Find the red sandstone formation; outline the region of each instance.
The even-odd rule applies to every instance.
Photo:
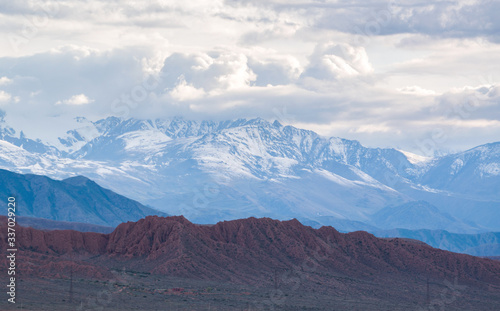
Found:
[[[213,226],[202,226],[191,223],[183,217],[161,217],[151,216],[136,222],[130,222],[119,225],[111,234],[85,233],[67,230],[57,231],[43,231],[18,226],[16,230],[19,252],[18,265],[24,275],[55,277],[59,274],[67,275],[70,269],[79,277],[96,278],[107,278],[112,267],[126,267],[132,270],[192,278],[251,283],[268,282],[274,270],[287,271],[305,271],[321,282],[332,283],[343,277],[354,277],[370,279],[395,276],[412,277],[425,275],[442,278],[457,276],[462,282],[485,283],[500,287],[500,262],[436,249],[422,243],[403,239],[379,239],[366,232],[340,233],[329,226],[317,230],[303,225],[296,220],[282,222],[266,218],[258,219],[253,218],[221,222]],[[2,249],[6,249],[6,231],[4,226],[0,231]]]

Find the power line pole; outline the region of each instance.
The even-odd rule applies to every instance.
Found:
[[[70,276],[70,282],[69,297],[70,295],[69,300],[70,304],[73,304],[73,265],[71,265]]]
[[[278,272],[277,268],[274,268],[274,286],[276,292],[278,288]]]
[[[430,290],[429,279],[427,276],[426,283],[426,303],[429,307],[430,303]]]

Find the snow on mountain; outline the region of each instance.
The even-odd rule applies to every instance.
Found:
[[[0,140],[0,162],[2,166],[21,167],[26,167],[31,166],[37,164],[37,157],[29,152],[20,147],[14,145],[4,140]]]
[[[478,168],[481,174],[481,176],[485,175],[486,176],[496,176],[500,175],[500,163],[493,162],[491,163],[485,164],[481,164]]]
[[[137,131],[131,132],[118,136],[118,139],[122,139],[125,143],[125,150],[130,151],[137,151],[141,152],[145,151],[152,152],[159,152],[165,147],[167,142],[172,139],[166,135],[158,130],[146,130],[144,131]]]
[[[421,182],[434,188],[456,192],[468,197],[482,198],[486,197],[500,201],[499,193],[500,187],[500,172],[499,168],[500,158],[500,143],[490,143],[466,151],[458,154],[445,156],[435,163],[421,178]],[[481,185],[480,187],[474,185]]]
[[[479,146],[463,152],[449,155],[433,160],[423,173],[413,180],[411,187],[396,187],[399,191],[412,197],[427,201],[436,206],[442,211],[466,221],[472,221],[484,227],[496,230],[500,227],[500,188],[500,175],[496,174],[495,168],[500,161],[500,142]]]
[[[425,164],[432,160],[434,158],[418,155],[407,151],[399,150],[398,148],[398,152],[399,151],[405,155],[410,163],[416,165],[421,164]]]
[[[70,154],[80,149],[87,143],[96,137],[99,136],[99,132],[93,122],[90,121],[85,118],[80,117],[75,119],[73,125],[74,127],[66,132],[62,137],[50,137],[45,139],[46,144],[52,145],[64,154]]]
[[[176,118],[169,120],[127,120],[111,117],[94,122],[79,118],[78,128],[68,131],[56,145],[44,144],[43,148],[27,150],[20,141],[11,138],[15,133],[6,129],[0,145],[0,167],[23,173],[31,172],[61,179],[76,175],[83,175],[114,191],[171,214],[183,214],[193,221],[206,223],[252,216],[266,216],[280,219],[297,218],[325,225],[342,222],[349,228],[362,222],[370,223],[372,215],[384,208],[422,199],[428,200],[435,206],[456,217],[449,209],[450,204],[461,200],[471,207],[480,206],[486,214],[499,202],[498,146],[482,146],[463,153],[436,159],[428,159],[393,149],[365,148],[359,142],[334,137],[327,138],[310,131],[268,122],[262,119],[223,121],[192,121]],[[477,215],[469,219],[471,228],[496,227],[481,216]],[[456,180],[472,177],[476,178],[474,186],[464,190]],[[484,183],[487,187],[489,199],[481,201],[477,195]],[[458,218],[468,215],[461,210]],[[23,137],[28,142],[42,143]],[[432,216],[428,221],[433,229]]]

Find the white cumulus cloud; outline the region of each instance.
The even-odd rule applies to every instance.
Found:
[[[206,93],[203,89],[198,89],[191,85],[186,83],[185,79],[181,79],[180,81],[170,93],[169,93],[174,100],[181,101],[191,100],[198,99],[202,98]]]
[[[79,94],[73,96],[68,99],[56,102],[56,105],[62,105],[60,104],[69,105],[85,105],[93,102],[95,101],[89,98],[84,94]]]
[[[0,77],[0,85],[4,85],[9,84],[13,81],[12,80],[6,77]]]
[[[12,97],[10,94],[2,90],[0,90],[0,103],[5,103],[10,101]]]

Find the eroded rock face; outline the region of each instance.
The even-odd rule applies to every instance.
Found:
[[[424,275],[439,277],[455,276],[466,282],[483,282],[500,285],[500,262],[436,249],[422,243],[403,239],[379,239],[365,232],[341,233],[330,227],[323,227],[317,230],[303,225],[295,219],[283,222],[266,218],[253,218],[221,222],[209,227],[193,224],[181,216],[167,218],[151,216],[136,222],[122,223],[111,234],[83,233],[69,230],[53,231],[42,231],[30,228],[16,227],[19,252],[19,268],[28,276],[56,277],[72,270],[77,276],[89,278],[107,278],[112,267],[123,267],[134,270],[181,277],[250,283],[269,282],[269,277],[276,269],[313,272],[316,279],[327,284],[340,276],[363,278],[374,278],[381,275],[402,278]],[[6,248],[6,222],[4,217],[0,234],[2,248]],[[8,264],[3,258],[3,265]]]
[[[85,233],[71,230],[65,230],[43,231],[27,227],[18,227],[17,236],[17,242],[19,247],[23,250],[29,250],[35,252],[53,255],[76,254],[91,254],[95,255],[103,253],[105,251],[108,241],[108,236],[103,234],[88,232]]]

